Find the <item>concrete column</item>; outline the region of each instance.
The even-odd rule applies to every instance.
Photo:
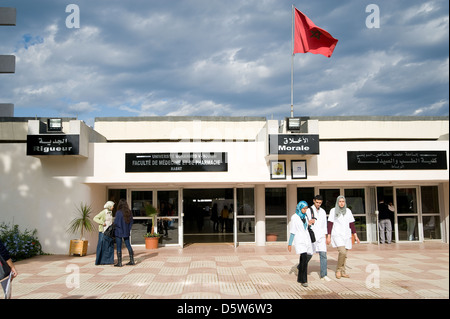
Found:
[[[255,238],[256,246],[265,246],[266,242],[266,238],[265,215],[265,185],[256,185],[255,188],[255,202],[256,200],[255,215],[256,222],[255,229]]]
[[[291,216],[295,213],[296,207],[298,203],[297,198],[297,185],[293,184],[289,184],[287,187],[287,210],[288,224],[289,224]]]

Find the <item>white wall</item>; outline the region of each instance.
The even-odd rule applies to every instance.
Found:
[[[106,188],[101,185],[87,185],[83,183],[84,176],[91,172],[88,160],[73,157],[63,156],[40,158],[26,156],[26,144],[0,144],[0,208],[1,206],[0,221],[13,225],[17,224],[22,231],[26,229],[30,230],[37,229],[37,234],[44,252],[55,254],[68,254],[70,239],[76,239],[78,235],[73,235],[66,232],[67,226],[74,216],[76,206],[83,202],[91,204],[94,212],[100,211],[104,204],[106,196]],[[97,231],[86,237],[89,241],[88,252],[94,252],[98,235]]]

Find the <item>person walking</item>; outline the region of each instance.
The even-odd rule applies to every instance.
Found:
[[[337,279],[343,278],[349,278],[349,276],[346,272],[346,262],[348,250],[352,248],[352,234],[353,234],[357,243],[360,243],[354,224],[355,220],[351,211],[346,204],[345,196],[338,196],[335,207],[330,210],[328,221],[327,245],[331,243],[333,247],[336,247],[338,251],[338,261],[335,275]]]
[[[129,240],[132,224],[133,226],[133,218],[132,213],[125,199],[120,199],[118,205],[116,214],[114,222],[115,226],[115,233],[117,249],[117,253],[118,263],[113,266],[118,267],[122,267],[122,241],[124,241],[129,253],[130,260],[126,265],[135,265],[134,257],[134,253]]]
[[[112,211],[115,204],[113,201],[107,201],[104,206],[104,209],[93,218],[94,222],[99,223],[99,234],[97,246],[96,255],[95,265],[106,265],[114,263],[114,239],[103,234],[113,224],[113,220]]]
[[[303,287],[308,287],[307,278],[307,269],[308,263],[311,258],[313,254],[313,248],[310,236],[307,227],[312,224],[312,220],[308,220],[306,213],[308,209],[308,204],[304,201],[300,201],[297,205],[295,214],[291,217],[290,228],[290,236],[288,246],[288,251],[291,252],[291,247],[294,243],[296,253],[300,255],[299,263],[298,268],[298,275],[297,282],[301,283]]]
[[[308,217],[314,223],[310,226],[315,235],[316,240],[313,244],[313,250],[319,254],[320,262],[320,279],[323,281],[332,281],[327,275],[327,246],[326,242],[327,232],[327,218],[325,210],[321,206],[323,202],[323,197],[320,195],[316,195],[313,199],[313,205],[308,209],[307,213]]]

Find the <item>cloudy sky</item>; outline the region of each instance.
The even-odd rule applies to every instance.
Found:
[[[412,0],[317,0],[313,1],[261,0],[72,0],[1,0],[0,6],[17,8],[17,26],[0,26],[0,54],[14,54],[16,58],[16,74],[0,74],[0,103],[14,103],[14,116],[75,116],[92,125],[95,117],[112,116],[258,116],[280,119],[290,115],[291,91],[291,9],[292,3],[315,23],[339,40],[332,57],[310,54],[296,54],[294,58],[294,116],[375,115],[438,116],[449,115],[449,0],[422,1]],[[79,28],[70,28],[75,12],[65,10],[71,2],[79,7]],[[369,28],[376,20],[376,12],[367,7],[373,3],[379,8],[379,28]]]

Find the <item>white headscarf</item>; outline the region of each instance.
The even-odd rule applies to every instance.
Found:
[[[337,219],[340,215],[344,216],[346,213],[347,208],[346,204],[345,197],[341,195],[342,196],[338,196],[336,201],[335,208],[335,215]],[[339,201],[342,197],[343,198],[345,202],[344,208],[343,206],[342,209],[339,205]]]
[[[113,206],[114,206],[114,202],[110,201],[107,201],[104,206],[105,209],[112,210]]]

